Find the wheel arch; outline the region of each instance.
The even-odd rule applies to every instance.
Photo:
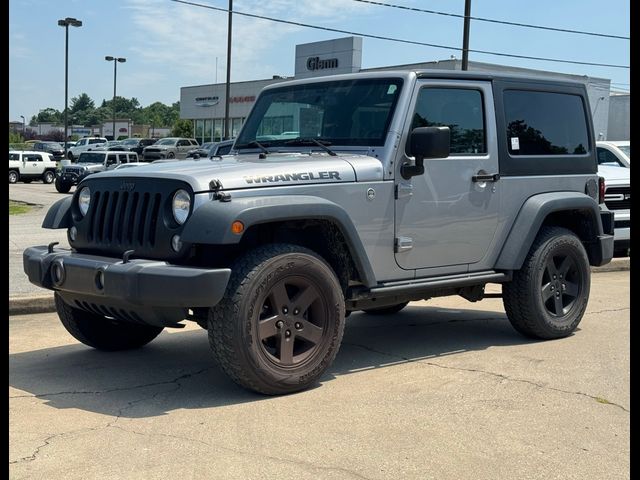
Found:
[[[309,241],[313,232],[327,234],[329,239],[333,239],[338,243],[343,242],[360,281],[369,287],[376,284],[375,276],[360,237],[354,225],[346,211],[335,203],[320,197],[295,195],[256,197],[234,199],[230,202],[211,202],[202,206],[196,210],[188,221],[183,231],[182,240],[188,243],[206,245],[236,245],[246,242],[262,243],[275,240],[293,242],[312,248]],[[231,224],[239,220],[244,226],[244,231],[239,235],[231,233]],[[306,228],[310,228],[306,235],[301,232]],[[296,235],[285,235],[293,231]]]
[[[593,247],[603,232],[598,204],[590,196],[577,192],[550,192],[532,196],[525,201],[520,210],[507,237],[496,262],[495,268],[501,270],[516,270],[520,269],[538,233],[543,226],[561,226],[569,229],[576,234],[586,248],[590,263],[595,264],[598,259]]]

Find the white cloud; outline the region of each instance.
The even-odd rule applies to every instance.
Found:
[[[189,76],[188,84],[209,83],[216,80],[215,60],[218,56],[218,82],[224,81],[226,68],[227,13],[180,3],[165,3],[161,9],[155,0],[129,0],[127,8],[131,10],[134,24],[138,29],[136,46],[130,49],[149,65],[151,69],[169,74],[178,71]],[[232,80],[239,81],[269,77],[278,72],[279,67],[265,63],[266,54],[281,48],[283,38],[292,33],[301,31],[304,27],[273,22],[235,14],[233,18],[232,65]],[[318,25],[334,25],[355,13],[362,14],[370,10],[370,6],[350,0],[273,0],[266,2],[262,0],[243,0],[233,5],[236,11]],[[200,3],[226,9],[227,3],[195,0]],[[293,59],[293,50],[290,54],[289,66]]]

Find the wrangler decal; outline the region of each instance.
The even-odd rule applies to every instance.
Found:
[[[308,172],[290,173],[274,175],[250,176],[243,176],[244,180],[249,184],[264,183],[270,183],[292,181],[303,181],[321,179],[330,179],[341,180],[340,176],[338,171],[321,171],[319,172]]]

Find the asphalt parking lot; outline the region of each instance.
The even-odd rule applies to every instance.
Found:
[[[630,444],[629,271],[601,273],[592,277],[592,295],[586,315],[574,336],[547,342],[525,340],[510,327],[499,299],[489,299],[473,304],[456,297],[413,303],[399,314],[384,318],[355,313],[348,320],[344,342],[337,358],[317,388],[289,396],[265,397],[242,390],[225,377],[212,360],[205,332],[196,327],[164,332],[153,343],[137,351],[107,354],[83,346],[67,335],[54,313],[9,317],[9,478],[121,479],[211,478],[220,479],[485,479],[508,478],[547,479],[629,479]]]

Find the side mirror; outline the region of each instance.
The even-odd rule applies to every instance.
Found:
[[[403,178],[407,180],[414,176],[425,174],[423,162],[425,158],[445,158],[449,156],[450,152],[450,131],[449,127],[419,127],[412,130],[409,140],[409,145],[410,155],[415,157],[415,166],[405,162],[401,167],[401,174]]]

